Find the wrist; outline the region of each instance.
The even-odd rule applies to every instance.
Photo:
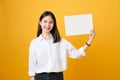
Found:
[[[86,42],[85,44],[88,46],[92,45]]]

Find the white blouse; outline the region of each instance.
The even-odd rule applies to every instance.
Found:
[[[29,76],[35,76],[35,73],[50,72],[59,72],[63,71],[67,69],[67,56],[71,57],[72,58],[79,58],[81,56],[85,56],[85,52],[83,48],[84,47],[82,47],[78,49],[77,49],[70,43],[64,39],[62,38],[60,42],[54,43],[53,42],[53,38],[54,37],[50,36],[49,40],[45,40],[42,36],[41,34],[40,36],[32,40],[30,44],[29,53],[29,73],[28,71]]]

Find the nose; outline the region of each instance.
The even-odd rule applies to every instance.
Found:
[[[49,26],[50,26],[50,23],[48,21],[46,25]]]

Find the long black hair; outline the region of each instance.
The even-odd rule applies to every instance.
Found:
[[[54,41],[53,42],[55,43],[60,41],[61,39],[59,32],[57,28],[56,18],[55,18],[54,14],[50,11],[47,11],[43,12],[39,19],[38,25],[37,36],[38,38],[39,36],[42,32],[42,29],[40,23],[39,25],[40,20],[41,22],[43,18],[47,16],[51,16],[54,22],[54,25],[52,30],[50,31],[53,37]]]

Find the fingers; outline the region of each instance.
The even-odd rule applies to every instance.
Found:
[[[93,37],[95,37],[95,31],[93,30],[91,30],[90,36]]]

